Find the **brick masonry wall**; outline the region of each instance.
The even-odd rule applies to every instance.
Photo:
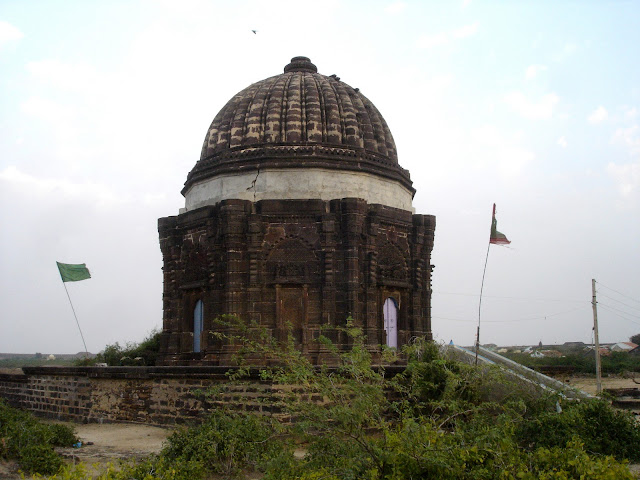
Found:
[[[139,422],[156,425],[193,423],[204,417],[213,409],[223,407],[237,410],[257,412],[278,417],[285,420],[280,399],[282,395],[292,391],[291,387],[276,386],[259,380],[257,375],[252,375],[247,381],[230,383],[225,375],[229,367],[24,367],[24,374],[0,374],[0,395],[12,406],[29,410],[42,417],[81,422]],[[216,393],[206,396],[202,394],[212,387]],[[308,394],[305,398],[311,401],[323,401]]]
[[[322,330],[341,351],[349,348],[349,341],[338,332],[350,316],[363,329],[372,353],[379,356],[380,346],[387,343],[384,321],[383,306],[387,298],[393,298],[398,309],[397,332],[399,346],[409,343],[413,337],[431,337],[431,253],[434,241],[435,217],[417,214],[355,198],[332,200],[264,200],[253,203],[247,200],[227,200],[173,217],[159,218],[158,226],[164,265],[163,320],[159,365],[231,365],[238,347],[214,335],[228,330],[215,321],[222,315],[236,315],[242,320],[255,322],[279,339],[287,338],[289,327],[300,350],[315,364],[331,364],[327,350],[316,340]],[[198,301],[203,302],[203,329],[195,334],[200,336],[199,351],[194,351],[194,309]],[[338,328],[327,332],[327,326]]]

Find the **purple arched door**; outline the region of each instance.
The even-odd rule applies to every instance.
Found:
[[[397,348],[397,315],[398,311],[396,301],[390,297],[385,300],[383,307],[384,319],[384,327],[386,334],[387,346],[393,348]]]

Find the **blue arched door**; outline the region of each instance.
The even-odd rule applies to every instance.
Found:
[[[203,330],[203,304],[202,300],[197,300],[194,310],[193,333],[193,351],[197,353],[201,351],[201,334]]]
[[[389,297],[385,300],[383,307],[384,321],[384,327],[386,334],[386,343],[388,347],[397,348],[397,317],[398,311],[396,302],[393,298]]]

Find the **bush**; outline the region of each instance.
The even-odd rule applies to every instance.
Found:
[[[516,431],[516,436],[520,444],[525,448],[548,447],[562,447],[572,440],[577,438],[584,446],[587,451],[595,454],[610,455],[622,460],[640,461],[640,426],[630,413],[616,410],[605,401],[596,399],[585,401],[581,403],[566,405],[562,413],[555,413],[547,412],[523,422]]]
[[[519,353],[507,353],[505,356],[532,369],[543,367],[552,367],[571,368],[573,372],[581,374],[595,374],[595,359],[594,354],[567,354],[566,356],[554,358],[535,358],[527,354]],[[640,372],[640,357],[631,355],[627,352],[611,352],[611,355],[601,357],[601,366],[603,374],[622,374],[626,372]]]
[[[73,431],[69,426],[57,424],[50,425],[39,422],[30,413],[9,407],[4,401],[0,400],[0,458],[17,460],[20,466],[27,471],[34,473],[53,474],[62,466],[62,459],[54,452],[53,447],[58,446],[69,447],[78,441]]]
[[[128,343],[123,347],[118,342],[106,346],[102,352],[98,353],[92,363],[106,363],[110,366],[133,365],[143,365],[154,366],[159,353],[160,345],[160,340],[162,332],[157,329],[153,329],[144,340],[139,343]],[[135,362],[133,361],[138,358],[142,360]]]
[[[216,411],[208,417],[204,423],[190,429],[185,429],[175,432],[169,437],[167,446],[162,451],[162,458],[178,464],[191,462],[206,471],[231,476],[246,468],[264,471],[270,462],[277,460],[285,451],[285,445],[277,433],[283,428],[277,421],[264,416]]]
[[[532,392],[530,386],[505,379],[497,370],[464,365],[442,357],[434,344],[418,341],[405,352],[409,362],[405,373],[386,379],[384,367],[374,366],[361,330],[350,321],[340,332],[348,338],[351,349],[343,353],[321,337],[338,364],[332,369],[316,369],[295,348],[292,337],[282,345],[266,340],[256,324],[247,329],[252,337],[233,337],[243,345],[237,362],[244,367],[243,352],[250,358],[271,358],[277,366],[262,369],[260,379],[284,386],[281,406],[296,422],[291,425],[283,425],[265,415],[216,411],[200,426],[174,432],[159,455],[104,473],[103,480],[153,479],[174,480],[196,480],[204,478],[242,478],[250,471],[262,472],[264,480],[350,480],[398,480],[410,478],[433,478],[457,480],[552,479],[626,480],[633,478],[621,458],[638,456],[638,427],[628,415],[615,411],[602,400],[566,405],[563,414],[555,413],[556,396]],[[83,478],[68,466],[56,478],[68,480]],[[247,369],[242,368],[229,376],[229,382],[241,380]],[[294,440],[304,445],[305,455],[294,455]],[[310,392],[323,403],[308,401]],[[243,332],[241,324],[233,332]]]
[[[49,475],[57,473],[60,469],[63,463],[61,457],[54,452],[50,445],[41,443],[31,444],[21,447],[18,460],[21,468],[29,472],[44,474]]]

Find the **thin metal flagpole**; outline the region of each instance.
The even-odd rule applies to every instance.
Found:
[[[479,302],[478,315],[478,320],[476,341],[475,358],[475,364],[477,367],[478,361],[479,344],[480,336],[481,310],[483,288],[486,270],[491,242],[489,241],[487,251],[483,273],[481,287]]]
[[[74,308],[67,288],[66,287],[66,282],[63,281],[63,285],[67,294],[77,325],[83,342],[85,354],[85,358],[88,358],[88,351],[84,337],[80,327],[78,319]]]

